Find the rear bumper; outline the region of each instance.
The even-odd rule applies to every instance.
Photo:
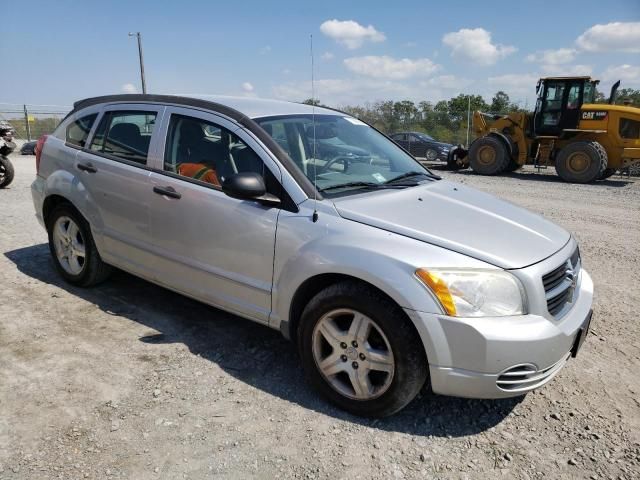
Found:
[[[45,196],[45,182],[43,178],[37,175],[31,186],[31,191],[33,203],[34,204],[36,217],[43,228],[46,228],[43,217],[43,204]]]
[[[432,390],[437,394],[474,398],[503,398],[517,396],[540,387],[550,381],[562,368],[569,358],[577,337],[590,313],[593,296],[593,283],[587,272],[582,269],[577,298],[572,308],[561,319],[555,320],[532,314],[510,317],[464,319],[435,314],[406,310],[416,326],[424,343],[428,358]],[[529,372],[528,379],[517,385],[505,385],[513,376],[514,369],[524,368]]]

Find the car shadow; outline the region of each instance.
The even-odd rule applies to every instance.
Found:
[[[554,174],[550,175],[527,169],[509,173],[503,173],[498,176],[529,181],[535,181],[549,183],[555,183],[569,185],[581,185],[579,184],[568,184],[558,176]],[[598,187],[602,186],[613,187],[622,187],[635,182],[627,176],[623,176],[619,174],[615,174],[605,180],[598,181],[588,184],[584,184],[585,187]],[[481,176],[469,169],[452,171],[451,173],[462,176]],[[443,171],[448,170],[446,166],[429,166],[430,169],[437,171]]]
[[[482,432],[500,423],[524,397],[499,400],[477,400],[446,397],[432,394],[425,388],[409,406],[394,416],[383,419],[366,419],[349,414],[327,403],[305,381],[294,345],[283,338],[279,332],[190,299],[118,270],[105,283],[90,289],[78,288],[65,283],[53,268],[47,244],[39,244],[6,252],[5,256],[14,263],[20,272],[34,279],[60,288],[97,306],[106,313],[123,317],[154,329],[160,333],[139,338],[143,342],[150,344],[183,343],[194,354],[215,363],[235,378],[272,395],[332,417],[386,431],[402,432],[421,436],[458,437]]]

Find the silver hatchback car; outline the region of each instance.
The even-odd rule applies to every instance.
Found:
[[[296,343],[308,378],[330,401],[358,415],[385,416],[404,408],[427,383],[438,394],[480,398],[519,396],[550,381],[579,349],[588,331],[594,284],[582,267],[577,243],[569,233],[541,217],[468,187],[440,179],[387,137],[365,123],[340,111],[279,101],[220,97],[205,99],[155,95],[117,95],[81,100],[50,137],[41,139],[36,150],[37,177],[31,186],[37,217],[48,233],[51,253],[57,270],[69,283],[87,287],[106,279],[112,266],[211,305],[277,329]]]

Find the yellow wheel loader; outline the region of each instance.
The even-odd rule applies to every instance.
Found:
[[[492,115],[477,111],[473,115],[473,130],[477,138],[472,142],[468,151],[460,147],[451,150],[448,163],[450,168],[455,169],[470,167],[477,173],[484,175],[495,175],[516,170],[527,163],[540,168],[554,166],[558,175],[567,182],[586,183],[609,177],[618,170],[640,162],[640,108],[627,105],[613,105],[620,82],[616,82],[612,88],[608,104],[595,104],[596,85],[600,82],[589,77],[550,77],[540,79],[537,85],[537,101],[534,113],[513,113],[505,115]]]

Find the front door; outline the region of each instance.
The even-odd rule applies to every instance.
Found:
[[[152,235],[157,265],[162,274],[159,282],[206,302],[262,322],[267,322],[271,308],[271,295],[276,227],[280,209],[263,205],[258,202],[234,199],[223,193],[220,186],[225,177],[240,172],[255,172],[263,175],[269,190],[277,190],[280,184],[280,173],[277,166],[255,141],[235,124],[221,117],[184,108],[176,107],[168,110],[163,127],[166,137],[162,165],[156,165],[149,191],[151,195]]]

